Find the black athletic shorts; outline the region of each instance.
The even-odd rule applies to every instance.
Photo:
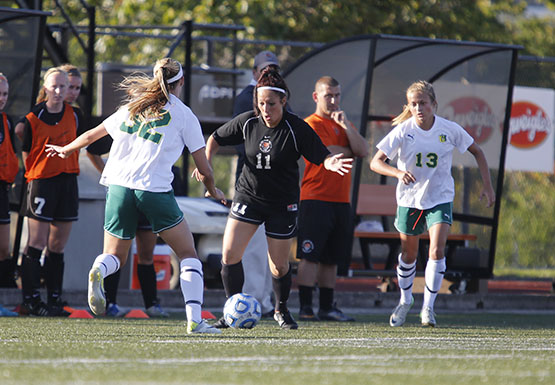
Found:
[[[42,221],[78,221],[78,191],[77,174],[71,174],[63,173],[50,178],[33,180],[28,183],[25,204],[25,214],[27,217]]]
[[[297,224],[298,204],[294,203],[287,205],[268,205],[257,203],[246,203],[243,201],[239,200],[233,202],[229,214],[231,218],[248,223],[259,225],[264,223],[266,235],[271,238],[282,239],[289,239],[295,237],[297,230]]]
[[[297,238],[297,258],[301,259],[305,259],[312,262],[332,265],[336,265],[345,259],[350,251],[350,242],[352,238],[352,216],[351,207],[349,203],[328,202],[315,200],[303,200],[300,205],[299,218],[299,228]]]
[[[10,224],[9,201],[9,193],[8,195],[9,188],[9,184],[4,181],[0,181],[0,224]]]

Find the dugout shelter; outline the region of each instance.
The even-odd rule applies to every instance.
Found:
[[[454,204],[454,220],[451,233],[475,234],[476,241],[466,242],[448,262],[448,273],[475,278],[492,278],[505,162],[514,80],[519,46],[386,35],[377,34],[352,37],[333,42],[309,53],[288,69],[284,75],[291,92],[290,105],[299,116],[305,117],[314,112],[315,106],[311,96],[317,79],[325,75],[334,76],[341,84],[341,105],[348,117],[368,140],[370,148],[369,159],[358,159],[353,172],[352,206],[355,217],[360,185],[397,184],[393,178],[382,177],[370,171],[368,161],[376,152],[375,146],[391,129],[391,119],[400,113],[406,101],[405,91],[413,81],[425,80],[433,84],[438,102],[438,115],[457,122],[467,130],[484,151],[489,165],[496,196],[495,207],[487,208],[478,200],[481,186],[480,174],[473,157],[469,152],[462,155],[455,150],[452,173],[455,179],[456,193]],[[384,228],[392,227],[392,218],[382,217]],[[349,263],[339,269],[341,274],[347,274]],[[372,218],[357,217],[357,223]]]

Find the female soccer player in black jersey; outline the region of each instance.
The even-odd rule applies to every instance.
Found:
[[[323,163],[327,169],[343,175],[349,172],[352,165],[352,159],[342,158],[343,154],[332,156],[308,124],[285,108],[289,92],[284,80],[275,70],[267,68],[262,73],[255,87],[253,97],[254,111],[243,113],[216,130],[208,140],[206,150],[207,160],[211,160],[221,146],[245,143],[246,159],[235,187],[236,191],[223,238],[222,278],[227,298],[242,291],[244,277],[241,260],[246,246],[258,227],[264,223],[267,237],[269,263],[273,278],[273,289],[276,300],[274,318],[283,329],[294,329],[298,327],[287,308],[291,284],[289,257],[292,240],[296,233],[297,214],[299,197],[299,171],[297,162],[301,155],[315,164]],[[228,327],[221,318],[214,326],[222,328]]]

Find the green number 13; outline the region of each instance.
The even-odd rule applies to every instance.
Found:
[[[437,167],[438,159],[438,155],[434,153],[429,153],[424,156],[427,158],[427,162],[424,164],[428,167],[433,168]],[[417,155],[416,153],[416,166],[419,167],[423,167],[422,161],[423,155],[422,153],[418,153]]]

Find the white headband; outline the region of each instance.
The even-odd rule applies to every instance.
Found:
[[[182,67],[180,63],[178,63],[179,65],[179,70],[177,74],[171,78],[169,79],[167,79],[167,83],[170,84],[180,79],[183,75]]]
[[[276,91],[281,93],[286,94],[286,91],[284,89],[276,87],[268,86],[261,86],[263,87],[258,87],[257,90],[269,90]]]

